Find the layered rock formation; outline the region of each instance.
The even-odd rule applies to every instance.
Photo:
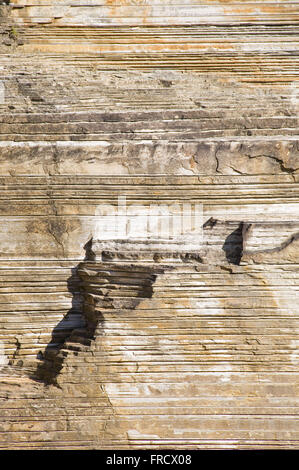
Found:
[[[18,1],[0,6],[0,67],[2,91],[0,107],[0,182],[1,186],[0,301],[0,448],[84,449],[130,448],[298,448],[298,244],[299,222],[298,199],[299,160],[298,151],[298,11],[296,2],[233,2],[188,0],[184,2],[122,1],[67,2]],[[105,205],[116,208],[119,196],[125,196],[128,206],[203,204],[203,239],[196,249],[188,250],[182,240],[167,250],[152,240],[145,244],[102,241],[98,210]]]

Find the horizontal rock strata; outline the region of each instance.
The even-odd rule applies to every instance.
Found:
[[[298,195],[299,167],[298,122],[298,5],[294,2],[239,2],[214,0],[170,2],[113,0],[83,2],[18,0],[0,3],[0,449],[170,449],[235,449],[298,448],[298,256],[299,210]],[[197,238],[188,250],[182,236],[161,244],[156,240],[104,240],[101,212],[114,213],[125,196],[128,209],[133,206],[169,208],[176,216],[186,204],[202,206],[202,218]]]

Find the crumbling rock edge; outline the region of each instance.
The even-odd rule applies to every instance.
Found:
[[[145,253],[138,250],[134,253],[102,250],[103,242],[91,239],[85,246],[86,252],[86,259],[77,266],[76,271],[81,281],[80,287],[83,300],[83,315],[86,323],[84,328],[74,330],[58,348],[47,348],[38,367],[32,378],[48,385],[59,387],[59,377],[70,353],[76,356],[87,353],[92,353],[97,337],[101,335],[106,316],[112,311],[121,314],[125,309],[134,310],[142,300],[152,298],[154,284],[161,274],[175,270],[177,266],[185,263],[195,265],[212,263],[219,255],[219,247],[208,246],[198,253],[194,252],[165,252],[152,251],[148,242],[147,258],[145,262]],[[298,262],[299,231],[294,233],[276,247],[257,250],[245,250],[252,230],[256,223],[238,222],[235,230],[228,235],[221,249],[225,254],[227,263],[219,263],[219,267],[229,273],[234,275],[233,265],[240,266],[254,262],[256,256],[260,262],[268,262],[267,255],[271,255],[270,263],[274,261],[273,254],[278,255],[278,262]],[[211,217],[204,225],[204,230],[209,231],[217,228],[231,226],[231,222],[224,222]],[[289,259],[290,248],[294,251],[293,256]],[[282,227],[281,223],[275,225]],[[211,258],[209,251],[213,253]]]

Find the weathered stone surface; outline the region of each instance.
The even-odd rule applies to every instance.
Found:
[[[0,109],[0,449],[233,448],[298,448],[298,239],[299,227],[298,64],[297,51],[298,7],[295,2],[246,2],[185,0],[162,5],[154,0],[89,2],[85,6],[66,1],[15,0],[11,7],[0,1],[0,80],[5,92]],[[203,241],[191,251],[178,238],[169,243],[102,240],[98,211],[104,204],[115,210],[119,196],[126,196],[127,206],[161,204],[179,208],[183,203],[203,204]]]

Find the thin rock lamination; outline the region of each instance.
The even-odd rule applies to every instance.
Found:
[[[0,447],[4,449],[136,449],[141,448],[212,449],[298,448],[298,169],[298,67],[297,46],[298,12],[295,2],[233,2],[188,0],[160,6],[150,0],[133,6],[127,1],[80,6],[48,1],[46,6],[16,0],[10,5],[0,1],[0,364]],[[137,241],[126,245],[114,239],[107,246],[96,229],[99,209],[104,205],[114,210],[124,195],[129,206],[203,204],[203,244],[192,251],[179,244],[167,250],[149,242],[143,251]]]

